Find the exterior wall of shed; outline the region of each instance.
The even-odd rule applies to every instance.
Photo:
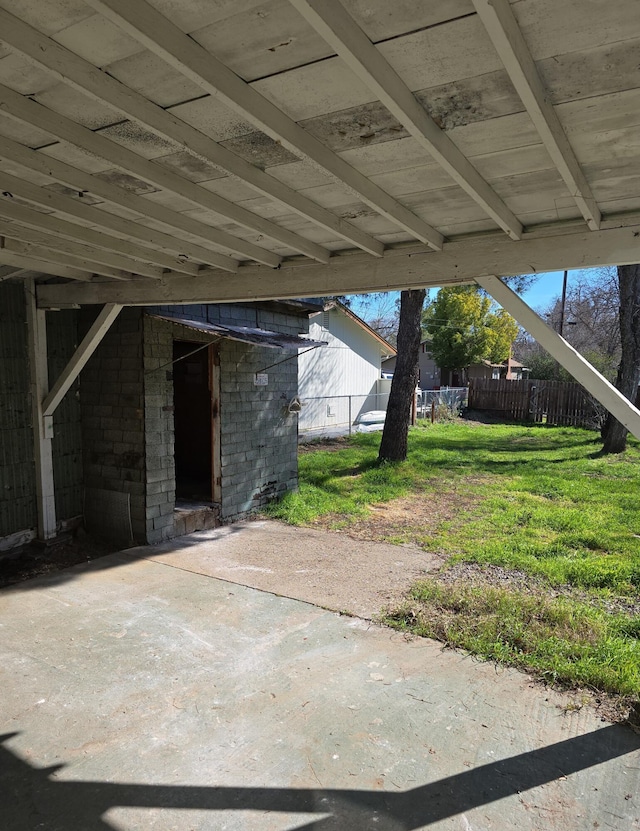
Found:
[[[355,396],[352,409],[352,421],[362,412],[384,408],[377,405],[378,382],[381,375],[381,345],[359,325],[336,307],[326,312],[313,316],[309,328],[309,335],[313,340],[327,341],[329,345],[320,347],[299,355],[299,386],[303,407],[299,421],[301,429],[309,430],[326,425],[327,398]],[[336,412],[348,412],[348,408],[337,407]],[[323,322],[328,319],[328,328]]]
[[[25,291],[23,283],[6,283],[0,286],[0,540],[17,535],[24,539],[34,536],[37,525],[37,509],[35,489],[35,470],[29,383],[29,372]],[[82,463],[78,387],[75,383],[54,415],[53,458],[57,521],[61,526],[82,514]],[[48,364],[50,378],[55,378],[73,353],[78,341],[78,317],[75,311],[47,312]]]
[[[57,518],[60,525],[83,514],[83,488],[95,488],[130,494],[132,529],[136,541],[154,543],[174,535],[175,484],[172,359],[174,339],[184,338],[185,329],[144,314],[141,308],[128,308],[121,312],[54,414],[53,452]],[[240,518],[285,491],[297,487],[297,415],[288,413],[287,404],[297,393],[297,354],[225,340],[220,343],[220,412],[222,496],[221,517],[227,521]],[[29,392],[29,369],[24,285],[9,283],[0,286],[0,548],[3,538],[33,539],[37,526],[34,455]],[[294,335],[307,330],[307,319],[249,305],[174,307],[158,311],[214,322],[263,327]],[[79,311],[47,312],[47,326],[50,380],[57,378],[97,314],[96,308],[86,307]],[[287,357],[291,359],[266,370],[269,382],[265,388],[254,385],[254,374]]]
[[[298,394],[298,359],[296,353],[252,345],[224,339],[218,345],[220,360],[221,515],[223,521],[236,520],[263,506],[276,496],[297,487],[297,416],[287,412],[288,402]],[[263,328],[294,335],[306,332],[308,320],[251,304],[234,305],[205,305],[174,307],[157,307],[148,310],[166,316],[191,319],[205,322]],[[173,339],[206,340],[211,338],[148,316],[145,324],[154,335],[155,356],[148,365],[171,362]],[[159,458],[156,475],[166,488],[174,479],[172,444],[171,452],[163,455],[172,462],[163,468]],[[157,392],[168,404],[172,403],[172,387],[166,372],[155,381]],[[254,385],[255,374],[265,371],[269,383],[264,387]],[[161,399],[153,399],[156,410]],[[154,372],[145,377],[153,378]]]
[[[143,317],[140,309],[129,308],[122,311],[99,345],[83,370],[80,378],[84,484],[87,489],[100,489],[130,494],[130,505],[132,529],[135,541],[146,542],[145,421],[143,358]],[[96,308],[86,307],[81,310],[81,328],[86,332],[97,314]]]

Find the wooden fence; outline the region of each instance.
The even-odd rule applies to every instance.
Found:
[[[468,403],[469,409],[490,411],[509,420],[541,422],[553,425],[578,426],[598,430],[607,411],[578,383],[557,381],[545,381],[532,379],[519,381],[506,380],[472,379],[469,384],[469,394]]]

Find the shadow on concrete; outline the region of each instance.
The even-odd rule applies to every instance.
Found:
[[[45,828],[49,831],[103,831],[114,828],[102,817],[111,808],[185,809],[229,812],[250,810],[296,814],[319,814],[318,818],[299,826],[297,831],[368,831],[373,827],[382,831],[411,831],[610,761],[640,749],[640,737],[620,726],[608,726],[599,730],[470,770],[406,791],[394,792],[320,788],[230,787],[133,784],[96,781],[52,781],[51,775],[66,765],[37,769],[16,756],[3,744],[19,734],[13,733],[0,736],[0,774],[7,831],[18,831]]]
[[[226,537],[241,532],[251,520],[247,520],[208,531],[199,531],[155,545],[142,545],[98,556],[93,559],[51,571],[0,587],[0,592],[15,593],[41,590],[45,584],[49,588],[69,582],[85,573],[108,570],[125,566],[136,560],[150,560],[156,555],[163,552],[184,550],[201,544],[205,539],[211,542],[216,539],[223,543]],[[215,534],[217,536],[203,536]]]

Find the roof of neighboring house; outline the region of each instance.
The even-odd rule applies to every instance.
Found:
[[[497,363],[490,362],[489,360],[484,359],[478,362],[480,364],[491,367],[501,367],[503,368],[509,366],[513,368],[526,368],[525,365],[519,362],[514,359]]]
[[[383,354],[390,358],[397,354],[397,349],[392,345],[347,306],[339,300],[332,300],[327,302],[316,312],[309,314],[311,318],[323,311],[327,311],[334,308],[340,311],[357,324],[368,334],[376,340],[384,351]],[[307,303],[312,301],[305,299]]]

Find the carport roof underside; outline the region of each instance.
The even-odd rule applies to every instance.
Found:
[[[640,261],[640,9],[637,0],[396,0],[216,0],[0,0],[0,280],[38,275],[40,307],[112,302],[127,304],[205,302],[319,295],[472,281],[476,277]]]

